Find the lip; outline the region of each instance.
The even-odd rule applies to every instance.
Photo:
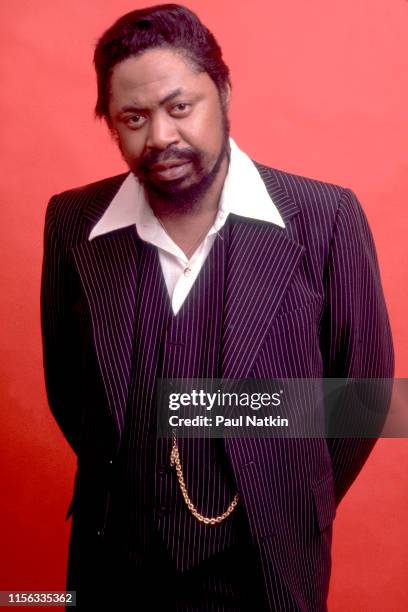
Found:
[[[182,177],[187,172],[191,162],[187,161],[173,161],[173,162],[169,160],[168,162],[154,165],[150,169],[151,174],[156,178],[160,180],[167,181],[174,180]]]
[[[175,159],[173,160],[168,160],[164,162],[155,164],[151,166],[150,165],[150,170],[156,172],[154,171],[159,171],[167,169],[171,167],[173,167],[186,164],[188,160]]]

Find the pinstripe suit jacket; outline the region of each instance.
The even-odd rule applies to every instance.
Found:
[[[286,173],[255,164],[285,223],[285,228],[232,215],[222,339],[222,374],[224,378],[393,377],[393,347],[373,240],[362,208],[351,190]],[[73,496],[67,516],[81,514],[91,549],[104,513],[110,461],[120,445],[130,378],[136,284],[135,226],[124,228],[88,241],[89,232],[106,209],[127,174],[123,174],[51,197],[46,215],[41,300],[45,376],[50,407],[64,435],[79,458]],[[254,538],[260,551],[271,608],[282,610],[324,610],[330,572],[330,544],[336,507],[362,467],[376,440],[370,439],[226,439],[225,445]]]

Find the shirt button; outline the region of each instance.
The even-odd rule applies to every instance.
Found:
[[[171,466],[170,466],[166,464],[161,464],[158,469],[158,471],[159,475],[163,476],[169,474],[171,471]]]
[[[184,272],[184,276],[188,277],[189,276],[190,276],[192,272],[191,268],[187,267],[188,268],[185,268]]]
[[[163,518],[164,517],[168,514],[169,510],[167,506],[163,505],[157,510],[157,514],[159,518]]]

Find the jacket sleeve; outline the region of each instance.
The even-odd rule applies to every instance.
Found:
[[[381,283],[378,261],[372,235],[367,220],[360,204],[352,191],[347,189],[342,193],[333,230],[325,277],[326,305],[321,331],[321,341],[324,364],[324,374],[325,378],[364,379],[392,379],[394,372],[394,355],[389,321]],[[327,439],[334,475],[336,499],[337,504],[343,497],[363,466],[378,437],[333,437]],[[340,403],[340,410],[348,412],[354,420],[361,417],[354,412],[368,409],[355,392],[354,397],[346,396]],[[390,393],[386,393],[373,408],[383,412],[384,419],[389,405]],[[393,387],[384,382],[386,389]]]
[[[44,234],[44,247],[41,283],[41,322],[43,349],[43,360],[46,388],[48,400],[51,411],[64,435],[74,452],[78,455],[81,415],[80,405],[76,391],[76,374],[73,370],[74,364],[72,357],[72,341],[70,309],[70,270],[69,259],[63,248],[57,232],[56,213],[57,197],[53,196],[49,202],[46,212]]]

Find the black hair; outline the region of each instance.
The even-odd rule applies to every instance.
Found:
[[[229,70],[222,57],[222,51],[214,36],[192,11],[183,6],[175,4],[162,4],[133,11],[121,16],[101,37],[97,43],[94,54],[94,64],[97,76],[98,96],[94,114],[100,118],[104,117],[109,123],[109,114],[108,110],[110,90],[110,79],[114,66],[126,58],[140,54],[149,49],[156,48],[173,48],[183,53],[196,70],[208,73],[221,95],[226,92],[227,86],[231,87]]]

